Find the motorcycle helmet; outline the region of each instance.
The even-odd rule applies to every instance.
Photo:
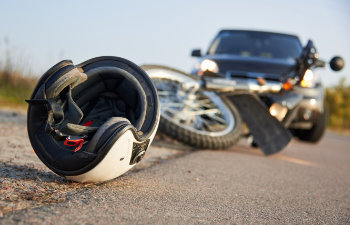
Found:
[[[156,90],[150,78],[141,68],[126,59],[115,57],[98,57],[74,66],[71,60],[65,60],[60,62],[48,70],[39,80],[28,103],[27,124],[29,138],[35,152],[42,162],[55,173],[68,179],[80,182],[103,182],[117,177],[125,173],[143,158],[155,135],[159,121],[159,104]]]

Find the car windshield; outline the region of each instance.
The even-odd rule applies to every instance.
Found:
[[[300,56],[302,49],[299,39],[295,36],[271,33],[258,32],[236,31],[228,31],[220,33],[211,45],[208,51],[208,55],[222,54],[226,54],[243,56],[248,57],[259,57],[268,58],[285,59],[296,58]]]

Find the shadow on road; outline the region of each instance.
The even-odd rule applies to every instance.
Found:
[[[32,165],[16,165],[4,162],[0,162],[0,218],[6,214],[16,211],[24,209],[36,207],[48,204],[54,204],[66,201],[69,193],[78,189],[90,187],[95,185],[89,185],[76,183],[69,181],[50,172],[42,171],[37,169]]]
[[[208,150],[213,151],[223,151],[227,152],[244,154],[251,155],[261,156],[265,156],[261,150],[257,147],[251,147],[248,143],[245,138],[241,138],[241,139],[237,144],[233,146],[228,149],[219,150],[203,149],[197,149],[193,147],[185,145],[169,137],[162,134],[157,134],[152,144],[152,146],[160,147],[170,149],[191,153],[198,151]]]
[[[0,162],[0,178],[16,179],[27,180],[39,180],[42,182],[65,182],[65,179],[58,176],[50,172],[41,171],[35,168],[31,165],[16,165],[4,162]]]
[[[260,156],[265,156],[262,151],[258,148],[254,148],[244,144],[240,143],[232,147],[225,151],[229,152],[251,155]]]
[[[185,151],[187,152],[191,151],[195,151],[199,150],[195,148],[181,143],[176,140],[169,137],[163,134],[159,133],[157,133],[157,135],[155,137],[153,143],[152,141],[152,146],[167,148],[175,150]]]

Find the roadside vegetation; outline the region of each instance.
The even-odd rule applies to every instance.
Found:
[[[25,57],[24,53],[19,51],[19,49],[11,45],[8,39],[5,36],[4,40],[0,40],[0,107],[12,107],[25,109],[27,106],[24,100],[29,98],[38,78],[35,78],[30,71],[30,57]]]
[[[327,88],[326,93],[326,104],[329,110],[330,115],[329,122],[329,127],[335,129],[343,129],[350,130],[350,86],[346,84],[346,79],[342,78],[337,86],[331,87],[332,88]]]
[[[26,108],[26,104],[24,100],[29,99],[32,91],[36,82],[36,78],[29,76],[24,76],[17,72],[12,72],[5,70],[0,70],[0,106],[14,107],[19,108]]]

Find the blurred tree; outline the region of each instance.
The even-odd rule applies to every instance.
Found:
[[[346,86],[346,79],[344,76],[340,81],[338,85],[334,87],[326,89],[326,97],[325,101],[330,113],[329,126],[332,128],[337,128],[350,129],[350,86]]]

